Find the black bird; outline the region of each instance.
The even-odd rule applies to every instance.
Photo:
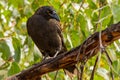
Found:
[[[33,15],[28,19],[27,24],[27,28],[29,36],[30,36],[39,49],[41,53],[42,53],[44,57],[53,57],[59,55],[59,54],[67,51],[66,47],[63,41],[63,38],[60,26],[60,20],[57,14],[56,15],[56,11],[50,6],[43,6],[39,8],[38,8],[34,14],[35,15]],[[66,68],[69,72],[73,73],[73,71],[75,68],[75,66],[70,67]]]

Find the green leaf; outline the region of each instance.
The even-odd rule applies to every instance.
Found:
[[[0,44],[0,51],[2,54],[2,59],[7,60],[8,60],[11,55],[10,49],[6,42],[7,41],[1,41]]]
[[[12,41],[15,53],[14,58],[16,62],[19,62],[20,60],[21,52],[20,48],[21,50],[21,45],[20,40],[14,37],[13,36]]]
[[[92,9],[96,9],[97,7],[95,3],[94,4],[93,0],[87,0],[88,4],[89,2],[89,7]]]
[[[115,60],[117,61],[114,61],[112,65],[113,65],[113,70],[116,74],[120,76],[120,60]]]
[[[70,37],[71,35],[71,40],[73,44],[73,47],[78,46],[80,43],[80,35],[78,31],[74,30],[72,30],[71,33]]]
[[[15,74],[21,71],[20,70],[20,69],[17,63],[15,62],[14,61],[11,65],[11,66],[8,72],[8,76]]]
[[[3,32],[0,31],[0,38],[3,37]]]
[[[101,10],[100,19],[101,23],[102,21],[102,28],[105,29],[105,28],[109,23],[111,20],[112,13],[111,12],[109,7],[107,6],[105,7]]]
[[[39,53],[34,53],[34,62],[38,62],[42,60],[39,59],[42,58],[37,54]]]
[[[78,15],[77,19],[80,19],[79,23],[80,21],[80,29],[83,36],[83,41],[89,34],[89,32],[87,26],[87,21],[86,21],[84,16],[82,15]]]
[[[24,0],[8,0],[8,4],[9,6],[13,5],[15,7],[13,8],[18,8],[19,10],[19,8],[24,6]],[[14,1],[15,1],[15,2],[14,3]]]
[[[114,21],[115,22],[119,22],[120,20],[120,5],[114,5],[112,6],[112,10]]]

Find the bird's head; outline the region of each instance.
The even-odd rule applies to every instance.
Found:
[[[56,19],[57,21],[61,21],[60,20],[57,14],[56,15],[56,11],[50,6],[43,6],[39,8],[38,8],[36,12],[35,11],[35,15],[40,15],[47,19],[47,20],[52,19]]]

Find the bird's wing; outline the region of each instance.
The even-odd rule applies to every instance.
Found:
[[[67,49],[64,43],[62,32],[61,25],[60,27],[60,22],[54,19],[52,19],[51,18],[50,23],[54,23],[51,25],[55,27],[53,28],[57,28],[56,29],[58,36],[60,39],[62,46],[61,44],[61,49],[59,53],[57,54],[63,53],[67,51]]]
[[[60,53],[63,53],[67,51],[67,49],[64,42],[62,31],[60,24],[61,23],[57,21],[56,23],[57,25],[57,31],[61,39],[62,43],[62,51],[61,49]]]

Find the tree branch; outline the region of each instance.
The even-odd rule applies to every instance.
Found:
[[[75,65],[77,63],[77,59],[76,58],[79,53],[80,55],[78,57],[80,62],[85,62],[83,61],[87,60],[92,57],[95,56],[100,49],[99,38],[99,32],[97,32],[93,34],[88,38],[79,46],[67,52],[57,56],[55,58],[51,58],[37,64],[32,66],[32,67],[17,74],[13,76],[6,79],[7,80],[38,80],[35,78],[37,78],[42,75],[47,73],[50,72],[60,69],[73,65]],[[102,45],[105,47],[110,44],[114,41],[120,38],[120,22],[116,24],[114,24],[112,25],[101,32]]]

